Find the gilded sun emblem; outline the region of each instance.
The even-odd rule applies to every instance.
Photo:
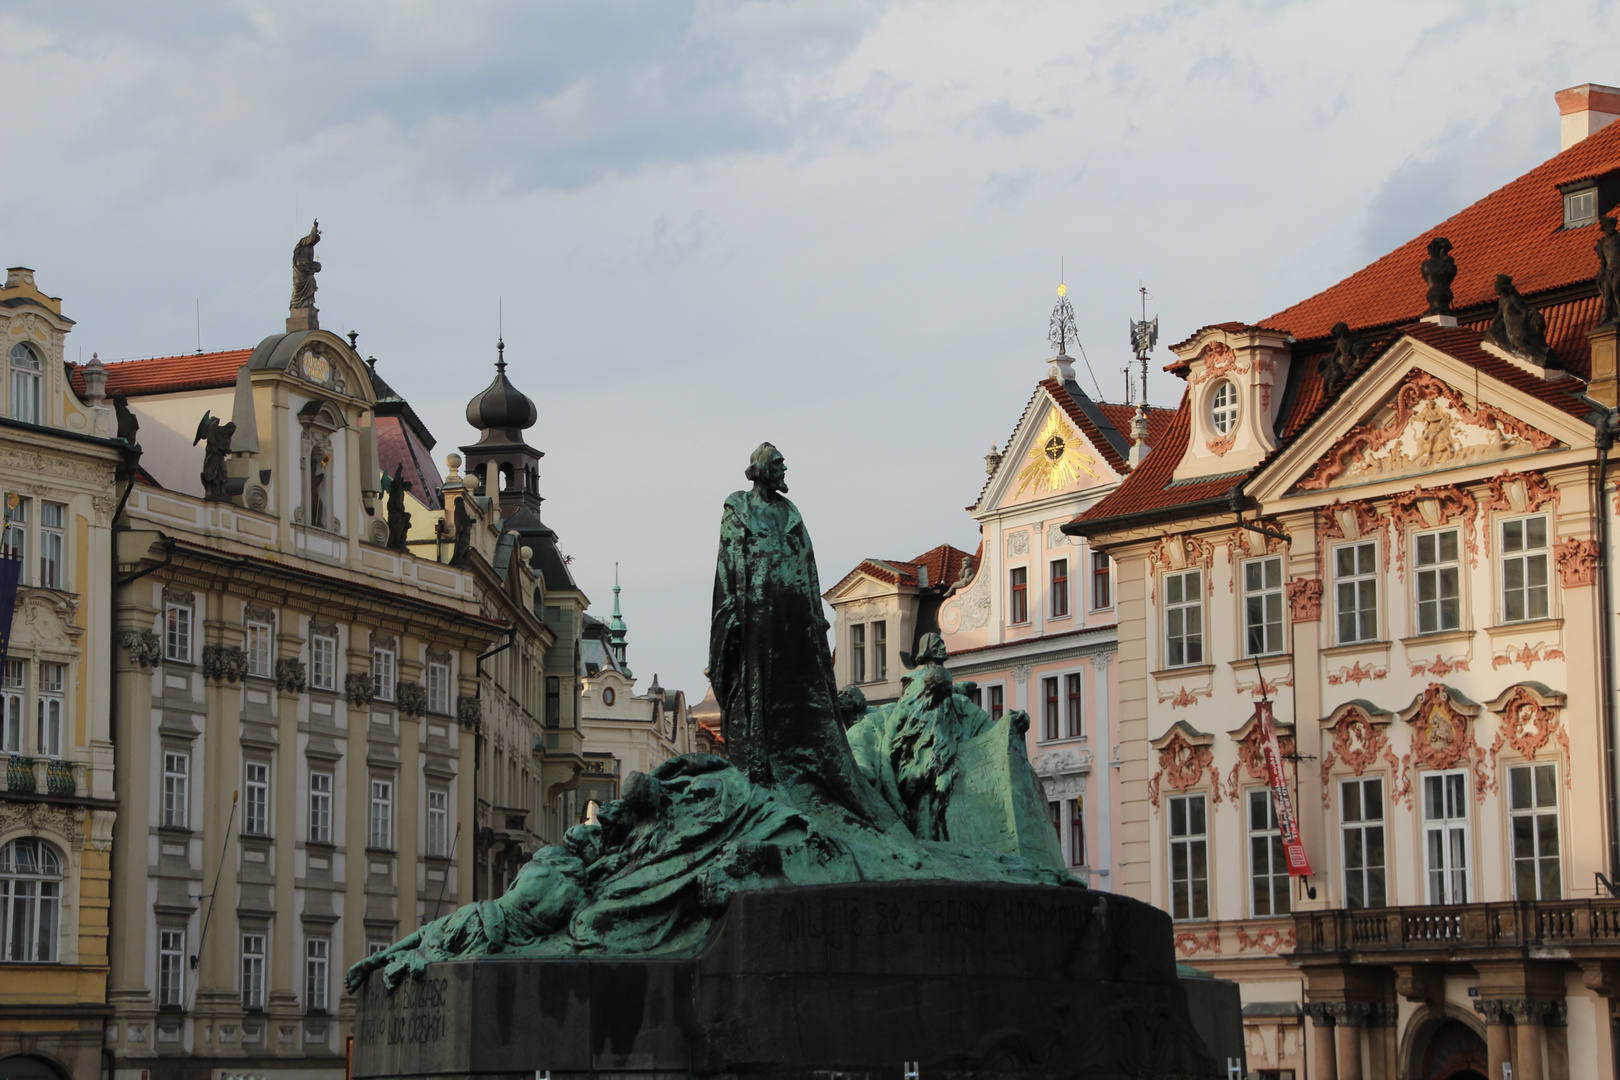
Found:
[[[1076,433],[1054,409],[1049,413],[1028,454],[1028,461],[1018,474],[1020,483],[1015,495],[1019,495],[1032,485],[1037,494],[1044,490],[1056,491],[1075,483],[1083,472],[1097,479],[1097,475],[1091,467],[1095,459],[1081,451]]]

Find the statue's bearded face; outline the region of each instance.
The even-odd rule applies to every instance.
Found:
[[[784,459],[781,453],[777,452],[770,455],[765,464],[761,481],[768,490],[780,492],[786,492],[788,488],[785,482],[786,467]]]

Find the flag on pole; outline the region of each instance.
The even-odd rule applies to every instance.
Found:
[[[1312,871],[1300,838],[1297,820],[1283,769],[1281,752],[1270,701],[1262,701],[1255,704],[1260,736],[1279,832],[1285,848],[1288,871],[1291,876],[1310,876]]]

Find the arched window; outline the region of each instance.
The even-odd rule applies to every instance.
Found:
[[[19,342],[13,346],[10,352],[11,383],[10,414],[12,419],[35,424],[40,423],[40,392],[42,363],[39,356],[28,344]]]
[[[61,862],[54,848],[45,841],[23,837],[0,847],[0,962],[57,962],[62,884]]]

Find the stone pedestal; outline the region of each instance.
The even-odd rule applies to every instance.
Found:
[[[374,975],[358,994],[352,1077],[359,1079],[549,1074],[559,1080],[606,1072],[653,1077],[813,1076],[898,1077],[910,1061],[927,1077],[1222,1076],[1194,1028],[1176,971],[1169,916],[1154,908],[1118,895],[1058,887],[920,882],[855,884],[755,891],[736,896],[703,951],[692,960],[502,959],[440,963],[390,993]]]

